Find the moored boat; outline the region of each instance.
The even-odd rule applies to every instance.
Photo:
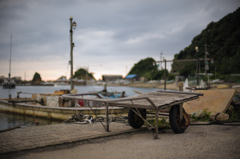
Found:
[[[90,115],[94,117],[96,113],[98,116],[105,115],[106,111],[106,109],[103,103],[99,102],[89,102],[77,100],[73,100],[63,99],[62,96],[65,93],[69,93],[65,90],[60,90],[62,91],[57,91],[53,94],[32,94],[32,98],[21,98],[19,97],[22,92],[19,92],[17,98],[10,98],[0,99],[0,111],[3,112],[20,114],[29,116],[33,116],[51,119],[58,120],[64,120],[68,119],[72,117],[72,115],[79,114]],[[126,112],[126,108],[114,107],[108,109],[111,111],[113,117]],[[92,95],[89,95],[88,99],[89,98],[96,98]],[[95,114],[91,111],[94,110]]]
[[[105,83],[104,88],[102,91],[96,92],[99,94],[105,97],[110,98],[121,98],[125,97],[125,91],[121,92],[113,91],[115,92],[108,92],[107,90],[107,86]]]
[[[11,89],[15,88],[16,85],[14,79],[10,78],[8,78],[4,79],[4,82],[2,84],[2,88],[7,89]]]

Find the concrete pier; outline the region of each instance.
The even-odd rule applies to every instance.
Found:
[[[61,144],[74,142],[87,140],[104,137],[127,133],[144,130],[146,128],[139,129],[135,129],[122,123],[112,122],[110,125],[110,132],[106,132],[101,123],[97,122],[98,123],[88,124],[57,124],[53,125],[39,126],[20,128],[0,133],[0,154],[9,153],[17,151],[27,150],[32,149],[49,146]]]

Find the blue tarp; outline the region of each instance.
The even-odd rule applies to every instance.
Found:
[[[136,76],[140,77],[136,74],[130,74],[126,76],[125,79],[128,78],[129,79],[137,77]]]

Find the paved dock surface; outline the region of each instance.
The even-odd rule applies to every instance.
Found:
[[[111,136],[112,137],[104,137],[90,140],[52,146],[6,154],[0,154],[0,159],[64,159],[68,158],[73,159],[129,159],[127,158],[136,159],[208,159],[240,159],[240,123],[232,123],[221,125],[206,125],[200,123],[200,125],[190,125],[188,129],[183,134],[176,134],[170,129],[165,129],[166,133],[159,132],[159,139],[154,140],[152,134],[148,131],[141,131],[137,132]]]
[[[110,132],[106,132],[101,123],[97,122],[92,124],[73,124],[75,123],[67,124],[59,124],[51,125],[39,126],[20,128],[0,133],[0,154],[13,152],[18,151],[38,148],[43,147],[60,144],[86,140],[103,137],[132,132],[140,130],[133,129],[133,128],[122,123],[112,122],[110,125]]]

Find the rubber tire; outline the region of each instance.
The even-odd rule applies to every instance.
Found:
[[[179,105],[174,105],[176,106],[172,106],[170,110],[169,119],[170,124],[171,128],[173,131],[173,132],[178,134],[179,133],[184,133],[185,131],[185,129],[182,129],[179,125],[177,120],[177,116],[179,113]],[[185,113],[184,107],[183,110]]]
[[[141,128],[144,123],[143,119],[141,118],[136,114],[135,113],[132,109],[129,109],[128,116],[128,122],[131,127],[137,129]],[[146,119],[146,109],[138,109],[144,119]],[[136,110],[135,108],[134,110]]]

